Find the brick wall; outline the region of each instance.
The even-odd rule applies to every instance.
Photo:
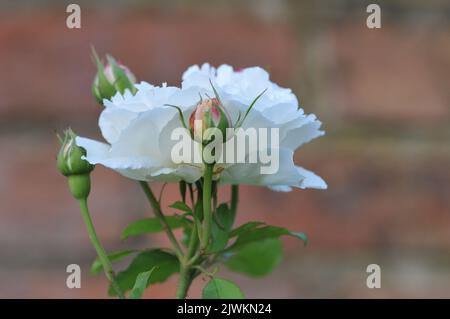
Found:
[[[0,297],[106,297],[105,279],[88,275],[88,266],[94,257],[76,204],[67,191],[66,182],[55,170],[55,157],[58,148],[54,132],[70,125],[84,135],[99,137],[96,121],[101,109],[90,96],[90,85],[95,71],[89,56],[91,43],[101,52],[109,52],[129,65],[139,78],[154,83],[167,82],[177,85],[181,73],[188,65],[208,61],[214,64],[228,63],[237,67],[260,65],[269,68],[275,81],[294,88],[307,112],[316,112],[329,134],[298,151],[297,162],[317,172],[328,181],[328,191],[300,190],[287,194],[251,187],[243,187],[239,222],[257,219],[307,232],[311,244],[305,248],[293,239],[286,239],[285,259],[279,269],[266,279],[254,280],[231,274],[250,297],[450,297],[450,263],[447,254],[450,248],[450,136],[449,132],[450,26],[444,23],[427,24],[425,15],[419,15],[413,22],[397,21],[394,14],[388,15],[381,30],[369,30],[364,26],[365,12],[352,5],[352,14],[339,14],[339,9],[321,16],[324,2],[313,8],[286,1],[271,14],[251,6],[242,8],[224,4],[215,8],[204,8],[196,2],[191,6],[144,6],[82,7],[82,30],[65,29],[65,7],[50,1],[43,7],[11,7],[0,14],[0,240]],[[99,166],[94,173],[91,200],[94,221],[108,250],[138,246],[167,245],[163,237],[144,238],[121,242],[118,234],[129,222],[148,215],[149,209],[137,185]],[[383,270],[382,289],[374,291],[365,287],[365,267],[371,263],[379,263]],[[65,287],[65,266],[77,262],[83,269],[82,289],[70,290]],[[172,297],[175,284],[174,277],[169,283],[148,290],[147,297]],[[177,187],[168,186],[163,203],[171,203],[177,197]],[[446,6],[443,2],[429,2],[429,14],[439,12],[434,5]],[[198,296],[203,283],[199,278],[190,296]],[[411,9],[400,0],[399,8]],[[279,289],[267,291],[268,284]],[[310,22],[297,18],[310,16]]]

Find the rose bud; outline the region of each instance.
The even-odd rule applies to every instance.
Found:
[[[102,63],[95,52],[93,51],[94,58],[97,68],[97,72],[92,87],[92,92],[98,103],[102,104],[103,99],[109,99],[119,91],[122,95],[128,88],[133,94],[137,91],[133,84],[136,83],[136,78],[127,67],[117,62],[112,56],[108,55],[106,57],[107,61],[106,66]]]
[[[211,142],[211,137],[203,136],[207,129],[214,128],[219,129],[223,137],[223,141],[225,141],[226,133],[227,128],[231,127],[231,121],[229,116],[219,99],[215,98],[205,100],[201,100],[196,107],[189,119],[189,126],[193,139],[204,144]]]
[[[77,199],[87,198],[90,191],[90,172],[94,169],[94,165],[91,164],[84,159],[81,158],[86,155],[86,150],[83,148],[76,145],[76,135],[71,129],[67,129],[64,133],[64,137],[61,141],[61,148],[57,157],[57,165],[59,170],[64,176],[68,177],[69,188],[73,196]]]

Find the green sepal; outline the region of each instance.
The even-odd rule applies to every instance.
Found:
[[[106,57],[108,62],[108,63],[112,69],[112,72],[116,81],[113,84],[114,88],[122,94],[124,94],[124,93],[126,89],[130,90],[131,93],[135,94],[136,90],[133,83],[132,82],[126,73],[125,70],[120,67],[117,62],[112,56],[108,54]]]

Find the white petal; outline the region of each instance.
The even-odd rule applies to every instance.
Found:
[[[261,174],[261,167],[264,166],[260,163],[245,163],[230,165],[222,174],[220,180],[221,182],[229,184],[239,184],[262,185],[268,186],[273,190],[286,192],[291,190],[293,186],[304,189],[307,188],[326,189],[327,186],[323,179],[312,172],[298,166],[295,166],[293,162],[293,152],[288,149],[271,150],[273,151],[279,151],[279,170],[274,174]]]
[[[263,164],[259,161],[259,157],[257,163],[249,163],[248,159],[252,154],[248,154],[245,163],[240,163],[229,166],[222,174],[220,179],[222,183],[235,184],[264,185],[293,185],[299,182],[299,179],[293,161],[293,152],[288,149],[272,149],[271,152],[279,152],[279,162],[278,171],[273,174],[261,174],[262,167],[267,167],[269,164]]]
[[[291,122],[294,119],[303,116],[303,110],[298,108],[297,104],[289,103],[276,103],[262,111],[262,114],[269,119],[278,124],[283,124]]]
[[[180,165],[176,168],[170,169],[171,168],[166,168],[156,171],[151,174],[151,180],[166,182],[177,182],[183,180],[189,183],[194,183],[202,177],[202,170],[198,167],[187,165]]]
[[[325,181],[320,177],[314,173],[301,167],[297,166],[296,168],[298,172],[303,178],[299,185],[297,186],[303,189],[308,188],[323,189],[327,189],[327,185]]]
[[[217,70],[217,76],[216,80],[218,85],[222,87],[223,86],[228,84],[232,82],[234,73],[233,67],[232,67],[228,65],[224,64],[220,66],[219,66]]]
[[[272,185],[268,187],[274,191],[287,192],[291,191],[293,186],[303,189],[309,188],[318,189],[327,189],[327,184],[323,179],[312,172],[305,169],[297,166],[296,168],[298,173],[300,176],[300,181],[298,184],[289,186],[290,185]]]
[[[204,64],[201,68],[198,66],[192,66],[184,73],[182,85],[183,89],[193,87],[210,89],[210,81],[212,81],[221,96],[227,96],[231,99],[236,100],[244,104],[248,107],[261,92],[266,91],[259,99],[253,108],[262,110],[271,107],[275,104],[285,103],[289,103],[297,107],[299,102],[290,89],[283,88],[270,81],[268,73],[263,69],[259,67],[251,67],[236,71],[229,65],[220,65],[217,70],[208,64]]]
[[[185,72],[184,72],[182,76],[182,80],[184,80],[188,78],[191,75],[195,73],[200,71],[200,67],[197,65],[193,65],[189,67],[188,68]]]
[[[77,145],[84,148],[87,154],[84,158],[91,164],[100,164],[113,169],[131,169],[152,168],[152,162],[149,158],[143,157],[131,157],[125,156],[119,157],[115,157],[111,155],[111,148],[109,145],[90,139],[81,137],[77,137],[76,140]]]
[[[121,134],[117,141],[111,146],[111,156],[116,157],[146,157],[150,159],[155,163],[161,163],[162,158],[165,158],[165,154],[161,154],[159,144],[159,139],[161,132],[170,120],[174,119],[177,113],[173,108],[167,106],[149,110],[138,115]]]
[[[292,187],[285,185],[271,185],[267,187],[273,191],[282,192],[288,192],[292,191]]]
[[[94,164],[98,164],[103,160],[108,157],[108,155],[110,148],[109,144],[102,143],[91,139],[80,137],[76,137],[76,144],[81,147],[85,149],[87,154],[85,158],[89,163]]]
[[[196,65],[189,67],[184,73],[182,77],[182,88],[185,89],[192,87],[206,88],[210,88],[210,80],[215,82],[216,72],[215,68],[211,67],[207,62],[200,67]]]
[[[324,135],[324,132],[320,130],[321,123],[313,113],[308,115],[301,115],[296,118],[290,122],[285,124],[281,125],[280,136],[280,146],[289,148],[295,150],[304,144],[312,140],[313,139]]]
[[[130,111],[126,109],[113,107],[108,107],[100,113],[99,122],[99,126],[103,136],[110,144],[116,142],[122,131],[128,126],[131,121],[137,117],[138,113]]]
[[[154,86],[143,82],[135,85],[138,90],[134,96],[128,89],[123,95],[119,92],[112,97],[111,101],[104,100],[105,109],[101,114],[99,120],[99,125],[105,139],[111,144],[116,142],[122,132],[138,114],[154,108],[162,107],[170,102],[173,97],[182,95],[180,89],[175,87],[170,87],[164,84],[160,87]],[[188,93],[184,93],[184,102]]]

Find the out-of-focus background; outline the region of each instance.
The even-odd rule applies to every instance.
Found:
[[[239,223],[256,219],[308,233],[311,242],[306,248],[295,239],[285,238],[285,258],[280,267],[265,279],[251,279],[222,270],[224,276],[236,281],[248,297],[307,298],[450,297],[450,2],[445,0],[415,1],[376,1],[382,8],[382,29],[367,29],[366,6],[375,1],[270,1],[181,1],[79,1],[82,29],[67,29],[66,24],[68,1],[0,1],[0,297],[86,298],[107,298],[105,278],[89,275],[89,266],[95,255],[89,241],[76,203],[69,194],[65,179],[56,171],[55,160],[58,146],[54,131],[70,126],[81,135],[100,138],[97,119],[102,108],[93,101],[90,89],[95,70],[90,58],[91,43],[102,54],[109,52],[131,68],[139,79],[156,84],[163,82],[179,86],[181,73],[191,64],[209,62],[215,65],[227,63],[237,67],[260,65],[269,70],[274,81],[295,91],[307,113],[316,113],[328,134],[301,148],[296,155],[297,163],[316,172],[328,182],[328,191],[296,190],[290,193],[275,193],[263,188],[242,187]],[[121,242],[119,232],[130,222],[150,215],[150,210],[137,184],[103,167],[97,167],[93,174],[93,190],[90,197],[93,219],[108,251],[125,248],[166,245],[164,237],[143,237]],[[66,266],[72,262],[82,266],[82,289],[66,288]],[[381,289],[367,289],[366,284],[366,266],[373,263],[381,266]],[[167,284],[151,286],[145,297],[173,297],[176,281],[175,275]],[[177,197],[176,185],[166,188],[164,203],[172,203]],[[198,297],[204,283],[198,279],[189,297]]]

